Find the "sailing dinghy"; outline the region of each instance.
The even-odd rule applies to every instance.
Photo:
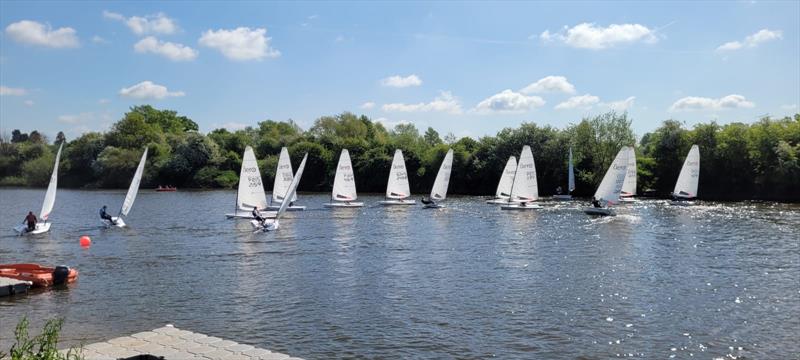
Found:
[[[271,210],[278,210],[284,201],[286,191],[294,178],[291,162],[287,148],[283,147],[280,153],[279,160],[276,171],[272,195],[272,203],[267,207]],[[295,191],[290,197],[289,204],[287,211],[301,211],[306,209],[306,207],[294,205],[297,200],[297,195]]]
[[[697,195],[699,180],[700,160],[699,145],[693,145],[688,154],[682,167],[672,195],[673,198],[672,205],[695,205],[692,200],[696,199]]]
[[[496,192],[495,198],[487,201],[488,204],[506,204],[510,195],[517,166],[517,162],[515,156],[510,156],[502,173]]]
[[[408,198],[411,196],[407,171],[403,155],[401,150],[397,149],[394,154],[394,157],[391,166],[386,192],[386,199],[378,203],[384,205],[414,205],[416,201]]]
[[[634,198],[636,194],[637,182],[637,168],[635,151],[633,147],[628,147],[628,160],[627,171],[620,196],[620,203],[629,203],[639,201]]]
[[[609,206],[619,203],[619,199],[623,184],[627,173],[628,159],[629,152],[628,147],[623,147],[617,154],[614,160],[605,174],[599,186],[594,195],[593,201],[596,201],[596,205],[592,207],[588,207],[584,208],[584,212],[589,215],[610,216],[615,216],[616,214]]]
[[[123,203],[118,216],[110,218],[113,220],[100,219],[106,227],[115,226],[121,228],[127,226],[122,217],[127,216],[131,209],[136,197],[137,196],[146,161],[148,150],[147,146],[143,153]]]
[[[450,149],[443,160],[431,191],[429,198],[426,199],[422,198],[423,208],[440,208],[445,207],[438,203],[446,199],[446,195],[448,190],[453,158],[453,150]]]
[[[28,232],[27,224],[23,222],[23,223],[15,227],[14,230],[20,234],[18,235],[31,234],[41,234],[49,231],[51,224],[48,220],[51,213],[54,207],[57,188],[58,169],[60,161],[60,157],[63,146],[63,141],[56,155],[54,166],[46,193],[41,211],[34,229]]]
[[[284,201],[279,208],[274,219],[266,219],[262,222],[255,220],[251,220],[251,225],[258,230],[267,231],[273,231],[279,229],[279,218],[290,208],[288,201]],[[298,168],[297,172],[283,195],[284,199],[288,198],[295,193],[301,179],[307,159],[308,154],[306,153]]]
[[[575,190],[575,181],[574,177],[573,162],[572,149],[571,146],[569,150],[568,173],[568,194],[557,194],[553,196],[553,200],[572,200],[571,192]]]
[[[254,152],[251,146],[247,146],[244,151],[240,173],[235,209],[234,213],[225,214],[227,218],[238,218],[253,219],[252,210],[256,207],[259,211],[265,210],[268,206],[260,172]],[[276,213],[272,211],[261,212],[261,216],[267,218],[274,218]]]
[[[542,207],[536,204],[529,203],[538,200],[538,190],[537,177],[534,159],[532,152],[529,146],[525,145],[522,150],[518,164],[515,173],[510,195],[505,204],[500,206],[502,210],[530,210],[541,209]]]
[[[350,158],[349,153],[347,149],[343,149],[341,153],[336,172],[331,197],[331,202],[323,204],[325,207],[336,208],[343,208],[362,207],[364,202],[355,202],[357,195],[353,169]]]

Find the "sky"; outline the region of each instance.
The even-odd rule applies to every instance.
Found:
[[[666,118],[682,121],[689,127],[700,122],[753,122],[765,115],[780,117],[800,112],[800,1],[624,2],[182,2],[41,2],[0,1],[0,132],[39,130],[51,138],[61,130],[71,139],[86,131],[105,131],[132,106],[143,104],[176,111],[196,121],[204,133],[220,127],[239,129],[266,120],[293,120],[307,130],[318,117],[347,111],[368,116],[390,128],[399,123],[412,123],[423,132],[429,125],[444,135],[482,137],[527,121],[561,128],[610,110],[627,111],[638,137],[658,127]]]

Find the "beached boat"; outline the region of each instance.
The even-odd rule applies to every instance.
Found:
[[[510,156],[502,173],[496,192],[494,199],[487,200],[487,204],[506,204],[510,196],[511,188],[513,184],[514,176],[517,166],[517,162],[515,156]]]
[[[293,180],[294,176],[287,147],[283,147],[280,153],[275,175],[271,200],[271,204],[267,208],[271,210],[277,210],[281,207],[286,195],[286,189],[288,189]],[[286,211],[302,211],[306,209],[306,206],[293,205],[297,200],[296,190],[290,197],[289,204]]]
[[[571,194],[575,189],[575,182],[573,164],[573,160],[572,149],[571,146],[569,150],[568,167],[568,194],[557,194],[553,196],[553,200],[562,200],[564,201],[573,199]]]
[[[20,224],[13,228],[19,235],[30,234],[34,235],[48,232],[52,224],[48,221],[51,213],[54,207],[57,189],[58,169],[60,161],[60,157],[63,146],[63,141],[56,155],[54,166],[46,193],[37,223],[35,225],[34,229],[29,231],[26,223]]]
[[[354,173],[348,150],[342,149],[336,171],[330,203],[325,203],[324,206],[331,208],[345,208],[362,207],[364,202],[356,202],[357,194]]]
[[[672,194],[673,200],[672,205],[693,205],[696,198],[699,184],[700,156],[698,145],[693,145],[688,154],[681,169],[679,176]]]
[[[623,147],[617,154],[614,160],[605,174],[599,186],[594,195],[594,199],[600,206],[587,207],[582,210],[588,215],[611,216],[617,215],[610,206],[618,204],[620,195],[625,178],[627,169],[629,152],[628,147]]]
[[[18,264],[0,264],[0,276],[3,277],[32,282],[32,287],[47,287],[55,285],[66,284],[76,281],[78,276],[78,271],[65,266],[46,267],[36,264],[24,263]]]
[[[415,200],[409,198],[411,195],[407,172],[403,155],[401,150],[397,149],[394,154],[393,160],[391,166],[386,191],[385,200],[378,202],[382,205],[415,205]]]
[[[510,196],[505,204],[501,205],[501,210],[533,210],[542,208],[540,205],[531,203],[538,200],[538,187],[536,170],[534,158],[531,150],[529,146],[525,145],[522,150],[513,180]]]
[[[431,191],[430,196],[426,199],[422,199],[423,207],[426,208],[440,208],[445,207],[439,203],[445,200],[449,185],[453,159],[453,150],[450,149],[443,160]]]

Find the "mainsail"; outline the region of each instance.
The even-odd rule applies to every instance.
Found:
[[[240,173],[239,184],[237,195],[237,210],[244,210],[249,211],[256,207],[261,210],[267,208],[267,202],[261,176],[255,155],[251,146],[247,146],[243,156],[242,165]]]
[[[287,148],[283,147],[280,153],[279,160],[276,171],[272,195],[272,201],[278,203],[282,202],[287,190],[293,179],[293,172],[289,155]],[[296,201],[297,197],[296,192],[293,192],[291,198],[291,202]]]
[[[301,179],[303,173],[307,158],[308,154],[306,153],[298,168],[297,172],[294,177],[292,181],[283,196],[286,197],[290,194],[295,193]],[[284,201],[281,205],[277,212],[276,216],[276,220],[280,218],[286,211],[289,205],[290,201]]]
[[[517,162],[515,156],[510,156],[507,162],[500,179],[497,189],[496,193],[496,197],[506,199],[510,197],[511,189],[514,181],[514,177],[516,170],[517,166]]]
[[[394,154],[394,157],[392,162],[387,186],[386,195],[387,198],[396,199],[404,199],[410,197],[410,187],[407,172],[403,155],[401,150],[397,149]]]
[[[450,176],[453,158],[453,151],[451,148],[447,153],[441,165],[436,178],[429,198],[436,201],[445,199],[449,185]]]
[[[534,201],[538,199],[538,190],[537,177],[534,159],[532,152],[529,146],[525,145],[522,150],[515,174],[509,201],[522,202]]]
[[[623,147],[618,153],[601,181],[600,185],[594,195],[594,198],[602,202],[606,205],[618,203],[623,184],[625,179],[628,162],[628,156],[629,152],[628,147]]]
[[[63,141],[58,149],[53,170],[51,176],[50,183],[49,183],[39,218],[43,220],[48,220],[49,216],[53,209],[55,202],[57,187],[58,169],[60,161],[60,157],[63,146]]]
[[[130,211],[135,200],[140,186],[141,178],[142,178],[148,152],[148,148],[146,147],[141,158],[129,188],[127,194],[120,211],[121,215],[127,216]]]
[[[699,147],[693,144],[686,158],[681,170],[673,192],[674,197],[687,198],[693,198],[697,196],[699,177],[700,158]]]
[[[632,196],[636,195],[637,181],[637,169],[635,151],[633,147],[628,147],[628,160],[625,180],[621,192],[621,196]]]
[[[347,201],[352,201],[357,199],[356,185],[354,178],[354,174],[349,154],[348,149],[343,149],[340,156],[334,181],[332,195],[332,200]]]

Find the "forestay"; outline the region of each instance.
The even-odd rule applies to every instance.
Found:
[[[276,171],[272,195],[272,201],[279,203],[283,201],[286,191],[294,178],[291,162],[287,148],[283,147],[281,150]],[[297,196],[296,192],[293,192],[290,201],[293,202],[297,200]]]
[[[633,147],[628,147],[628,160],[625,180],[621,192],[621,196],[632,196],[636,195],[637,181],[637,172],[635,151]]]
[[[343,149],[340,156],[334,181],[332,195],[332,200],[347,201],[352,201],[357,199],[356,186],[354,178],[354,174],[348,150],[347,149]]]
[[[396,199],[404,199],[410,197],[410,187],[407,172],[403,155],[401,150],[397,149],[394,154],[394,157],[392,162],[387,186],[386,195],[387,198]]]
[[[453,158],[453,151],[451,148],[447,153],[441,165],[436,178],[430,195],[430,199],[438,201],[439,200],[445,200],[449,184]]]
[[[39,218],[46,221],[53,209],[55,202],[57,187],[58,169],[60,161],[60,156],[62,151],[63,145],[63,141],[58,149],[53,170],[51,176],[50,183],[49,183]]]
[[[510,156],[502,173],[500,181],[497,188],[496,195],[497,198],[509,198],[514,180],[514,176],[516,171],[517,166],[517,162],[515,156]]]
[[[529,146],[525,145],[522,150],[517,166],[511,191],[511,196],[509,201],[522,202],[534,201],[538,199],[538,190],[537,177],[534,159],[532,152]]]
[[[628,147],[623,147],[618,153],[603,178],[594,196],[598,200],[606,205],[618,203],[623,184],[625,179],[628,161],[628,156],[629,152]]]
[[[693,198],[697,196],[698,185],[699,181],[700,155],[698,145],[693,145],[690,150],[686,158],[681,170],[673,192],[673,196],[684,198]]]
[[[247,146],[244,152],[237,195],[237,209],[242,210],[252,210],[255,206],[259,209],[265,209],[267,206],[266,194],[263,185],[261,176],[255,156],[252,147]]]
[[[568,175],[568,191],[571,192],[575,190],[575,182],[573,166],[573,158],[572,149],[570,146],[569,153]]]
[[[148,152],[148,148],[146,147],[141,158],[129,188],[127,194],[120,211],[121,215],[127,216],[131,209],[139,190],[140,184],[144,169]]]

